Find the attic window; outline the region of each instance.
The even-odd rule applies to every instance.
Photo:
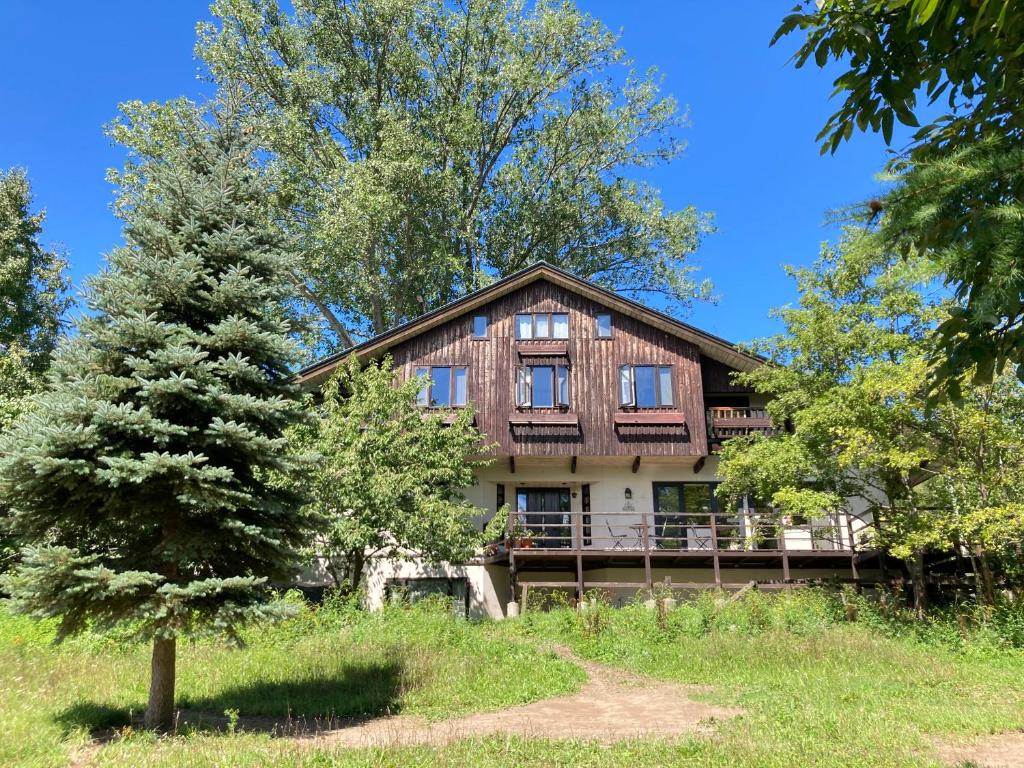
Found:
[[[597,338],[612,338],[612,321],[611,314],[607,313],[596,314],[596,334]]]
[[[478,339],[487,338],[488,334],[488,319],[486,315],[475,315],[473,319],[472,333],[473,337]]]
[[[567,313],[536,313],[528,314],[516,314],[516,338],[521,340],[538,338],[543,339],[567,339],[569,335],[569,317]]]

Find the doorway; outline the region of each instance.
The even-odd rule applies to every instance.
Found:
[[[568,488],[518,488],[517,493],[517,511],[524,526],[533,538],[535,548],[569,548],[571,539],[570,492]]]

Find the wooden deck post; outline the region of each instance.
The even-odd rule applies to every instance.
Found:
[[[785,526],[780,523],[779,528],[779,543],[782,553],[783,580],[787,582],[790,581],[790,571],[788,553],[786,545],[785,530]]]
[[[650,549],[648,515],[644,511],[641,515],[641,531],[643,538],[644,561],[645,575],[645,584],[649,595],[653,591],[651,556]]]
[[[717,588],[721,588],[722,584],[720,567],[719,548],[717,536],[717,516],[715,511],[709,512],[711,536],[711,541],[713,557],[713,564],[715,584]]]
[[[585,588],[583,570],[583,538],[582,534],[583,520],[582,512],[574,513],[576,521],[575,530],[576,563],[577,589],[577,605],[581,606],[584,600]]]

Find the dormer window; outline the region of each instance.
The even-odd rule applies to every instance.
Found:
[[[516,338],[521,340],[528,339],[567,339],[569,335],[569,318],[567,313],[525,313],[516,315]]]
[[[467,366],[434,366],[429,368],[420,366],[416,370],[416,377],[427,377],[428,381],[418,394],[417,399],[417,405],[424,407],[459,407],[467,405],[468,371]]]
[[[638,365],[628,365],[620,367],[620,405],[624,407],[649,408],[664,407],[672,407],[674,403],[673,397],[672,368],[668,366]]]

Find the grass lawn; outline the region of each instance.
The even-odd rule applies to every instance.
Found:
[[[641,607],[603,610],[585,622],[568,610],[529,614],[516,621],[478,624],[453,619],[438,610],[393,610],[372,615],[345,609],[302,610],[293,620],[248,631],[243,651],[209,641],[182,645],[179,655],[179,705],[220,713],[233,708],[245,714],[345,715],[391,711],[441,718],[474,711],[495,710],[579,689],[584,676],[577,667],[539,649],[549,643],[565,643],[583,657],[666,680],[711,685],[706,700],[744,708],[745,715],[717,724],[715,736],[672,740],[640,739],[608,747],[581,742],[498,737],[462,741],[447,747],[347,750],[247,733],[193,733],[163,740],[127,729],[100,749],[87,750],[89,729],[122,724],[146,702],[147,648],[87,635],[53,649],[50,627],[0,613],[0,765],[49,766],[63,765],[130,766],[867,766],[937,765],[930,756],[930,741],[1024,728],[1024,653],[985,626],[963,637],[954,621],[915,625],[886,622],[864,609],[856,623],[847,623],[833,600],[815,592],[788,595],[758,595],[724,606],[709,594],[662,617]]]

